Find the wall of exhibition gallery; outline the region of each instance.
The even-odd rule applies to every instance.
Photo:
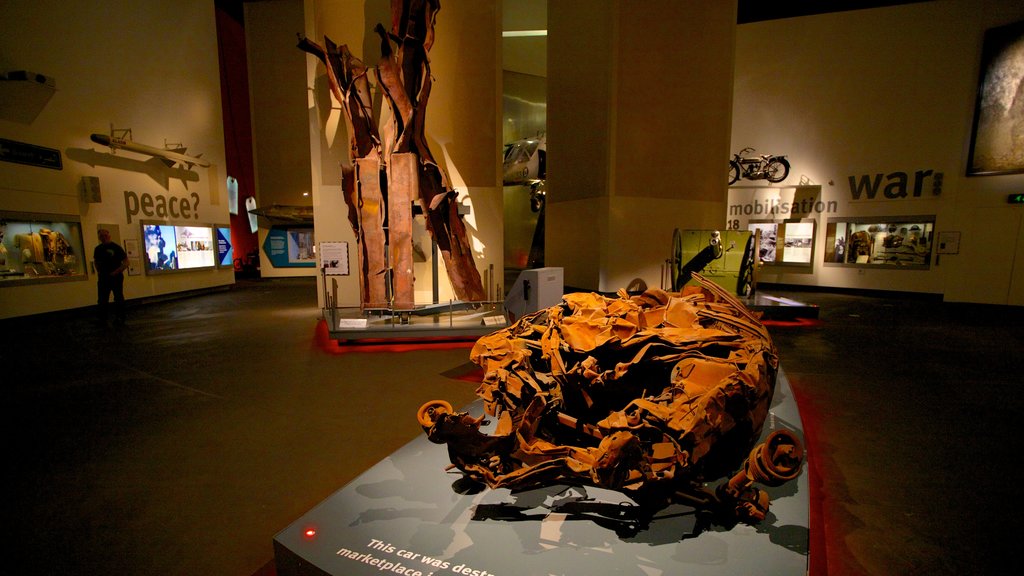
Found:
[[[62,162],[60,169],[0,161],[0,211],[11,222],[26,214],[71,223],[74,234],[82,234],[82,254],[76,254],[84,274],[59,282],[5,281],[0,286],[0,318],[85,306],[95,303],[96,291],[91,264],[98,226],[110,227],[116,238],[143,246],[141,220],[155,220],[190,226],[227,226],[229,221],[225,179],[224,141],[213,2],[206,0],[153,0],[142,9],[137,2],[108,0],[103,4],[62,2],[55,0],[13,0],[0,3],[0,21],[5,24],[0,40],[0,71],[25,70],[54,78],[57,89],[27,95],[29,109],[41,101],[45,104],[34,119],[20,117],[8,92],[0,100],[5,113],[0,120],[0,138],[59,151]],[[151,275],[141,273],[126,277],[126,297],[139,298],[233,284],[232,268],[213,267],[199,270]],[[90,134],[110,134],[111,128],[132,130],[133,141],[163,149],[164,143],[184,143],[189,155],[201,155],[211,167],[166,167],[153,157],[123,151],[116,153],[90,140]],[[83,177],[97,177],[101,202],[89,202],[83,197]]]
[[[820,202],[834,201],[834,213],[801,214],[816,220],[815,261],[811,269],[766,267],[760,281],[802,285],[893,290],[941,294],[947,301],[1024,305],[1024,209],[1007,203],[1007,194],[1024,191],[1024,174],[966,177],[983,36],[987,29],[1024,20],[1024,4],[1010,0],[945,0],[908,5],[752,23],[739,26],[737,31],[732,140],[733,153],[749,145],[760,153],[787,154],[793,166],[789,178],[778,186],[805,184],[820,185]],[[895,216],[935,215],[935,232],[960,232],[959,254],[940,254],[927,270],[904,270],[823,265],[826,223],[830,217],[878,217],[879,222]],[[849,179],[898,173],[907,173],[911,181],[907,198],[854,198]],[[920,197],[913,196],[914,173],[928,170],[944,175],[938,196],[928,180]],[[736,186],[758,185],[742,179]]]
[[[936,215],[936,230],[961,232],[960,254],[944,256],[928,270],[880,270],[822,266],[826,213],[819,216],[815,263],[811,270],[765,269],[762,282],[941,293],[947,300],[1024,304],[1024,248],[1021,208],[1005,204],[1006,193],[1021,191],[1024,175],[964,177],[983,31],[1024,18],[1024,9],[1010,0],[941,1],[747,24],[736,28],[731,150],[752,146],[760,152],[787,154],[794,164],[790,178],[779,186],[814,183],[849,216]],[[216,38],[212,2],[151,1],[142,15],[130,1],[106,0],[102,9],[55,2],[14,0],[0,4],[0,21],[25,23],[0,36],[0,70],[32,70],[57,79],[55,94],[31,125],[0,119],[0,137],[61,150],[65,164],[60,171],[0,161],[0,211],[68,215],[79,217],[89,260],[97,226],[113,224],[121,239],[140,239],[139,215],[129,215],[125,192],[195,202],[191,220],[217,226],[228,223]],[[310,191],[318,241],[354,241],[341,199],[337,163],[347,160],[347,136],[336,105],[326,98],[322,66],[293,47],[298,24],[311,39],[327,34],[367,60],[380,50],[371,26],[387,20],[387,2],[283,0],[245,4],[252,78],[260,205],[301,203],[290,195]],[[495,265],[495,278],[501,278],[502,219],[499,152],[501,144],[500,16],[489,3],[449,0],[442,5],[431,62],[436,82],[426,124],[431,148],[471,208],[469,224],[481,271]],[[614,291],[636,276],[657,287],[673,228],[728,226],[727,201],[715,202],[692,221],[672,198],[618,196],[592,202],[616,204],[596,221],[584,218],[586,211],[566,210],[587,225],[570,240],[583,248],[547,262],[567,269],[583,267],[584,287]],[[109,150],[88,140],[91,133],[106,133],[111,127],[132,128],[135,141],[153,145],[179,141],[213,164],[181,179],[147,172],[146,158],[122,151],[111,160]],[[91,280],[0,287],[0,318],[91,305],[96,293]],[[940,197],[866,201],[850,199],[848,177],[921,170],[945,174]],[[127,296],[138,298],[230,284],[234,278],[229,268],[127,278]],[[89,204],[79,196],[83,175],[99,178],[103,201]],[[600,235],[605,251],[590,257],[585,239],[614,224],[618,232]],[[304,70],[285,82],[270,70],[286,59]],[[355,303],[356,276],[342,277],[338,293]],[[306,121],[279,106],[298,98],[305,96]],[[620,98],[657,87],[652,82],[621,87]],[[263,260],[264,276],[310,274],[310,270],[275,270]],[[419,285],[430,269],[417,264],[418,301],[430,300]],[[688,186],[685,174],[674,175],[660,186]],[[557,169],[557,147],[549,143],[551,172]],[[106,159],[93,165],[88,159],[98,154]]]
[[[596,11],[585,15],[563,2],[548,5],[548,265],[564,266],[568,285],[613,292],[636,278],[658,286],[674,229],[724,229],[756,219],[812,218],[818,220],[811,266],[767,266],[760,277],[763,282],[942,294],[949,301],[1024,304],[1024,239],[1021,207],[1006,204],[1007,193],[1020,191],[1024,175],[965,177],[984,31],[1024,18],[1020,4],[1008,1],[940,1],[762,22],[735,27],[735,54],[715,48],[680,26],[676,35],[660,32],[693,15],[673,13],[673,4],[644,4],[664,18],[649,24],[650,37],[628,36],[637,13],[621,14],[621,4],[610,1],[587,4]],[[771,187],[777,196],[815,190],[808,212],[768,216],[743,212],[752,199],[765,195],[764,182],[741,181],[732,189],[719,188],[726,204],[700,202],[702,193],[716,185],[701,178],[711,173],[695,163],[694,146],[716,148],[718,142],[701,132],[708,124],[687,121],[687,109],[707,107],[717,89],[717,99],[728,101],[715,73],[694,74],[686,59],[695,58],[726,68],[734,56],[730,153],[750,145],[762,153],[787,154],[794,166],[788,180]],[[933,216],[936,233],[955,233],[961,238],[957,254],[934,255],[925,270],[824,264],[826,228],[830,218],[877,217],[881,222],[897,216]],[[875,199],[853,199],[849,179],[885,177],[903,172],[909,178],[907,198],[888,199],[881,191]],[[672,92],[677,108],[661,107],[651,93]],[[660,37],[688,38],[671,51],[657,45]],[[923,195],[914,197],[916,173],[923,173]],[[642,74],[653,59],[660,67],[656,74]],[[557,29],[565,19],[580,25],[580,29]],[[942,174],[940,194],[934,194],[937,174]],[[680,77],[698,87],[680,86]]]

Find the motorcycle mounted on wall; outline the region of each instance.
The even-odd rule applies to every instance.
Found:
[[[752,180],[758,180],[765,179],[772,183],[782,182],[789,175],[790,164],[784,155],[780,156],[769,155],[745,156],[755,151],[748,147],[733,155],[733,159],[729,163],[729,185],[733,184],[741,178]]]

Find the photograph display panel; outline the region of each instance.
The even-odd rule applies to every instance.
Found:
[[[315,263],[314,242],[313,229],[290,229],[287,234],[288,244],[288,261],[291,263]]]
[[[934,216],[909,216],[911,217],[829,219],[826,232],[825,264],[835,265],[868,266],[914,269],[926,269],[930,267],[934,232]]]
[[[761,235],[759,255],[761,262],[766,265],[811,266],[813,263],[816,228],[816,219],[800,219],[796,220],[779,221],[775,220],[750,221],[747,225],[747,229],[752,232],[760,231]]]
[[[812,262],[814,239],[814,221],[804,222],[787,222],[784,226],[782,261],[785,263],[808,264]]]
[[[182,226],[174,226],[177,240],[178,263],[179,269],[187,269],[213,267],[215,263],[215,245],[213,239],[212,229],[208,227]]]
[[[779,224],[773,221],[771,222],[750,222],[747,229],[754,233],[760,229],[761,234],[759,258],[762,263],[769,264],[775,263],[776,259],[778,232]]]
[[[208,226],[181,226],[164,223],[142,222],[143,251],[146,273],[151,274],[209,268],[214,268],[216,260],[216,245],[213,238],[213,229]]]

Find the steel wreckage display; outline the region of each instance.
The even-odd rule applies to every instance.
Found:
[[[772,400],[778,368],[777,353],[765,327],[745,306],[721,288],[694,273],[699,285],[677,293],[654,289],[632,297],[621,291],[615,299],[588,292],[565,295],[561,304],[523,317],[513,325],[477,340],[470,359],[486,372],[478,389],[486,414],[497,419],[490,434],[480,430],[491,421],[455,410],[443,399],[425,403],[416,416],[431,442],[447,444],[451,464],[468,479],[494,489],[526,490],[560,484],[617,490],[636,502],[640,525],[669,504],[680,503],[708,513],[716,525],[756,524],[764,520],[769,506],[769,495],[754,483],[777,487],[799,476],[805,453],[798,437],[784,429],[776,430],[757,444]]]

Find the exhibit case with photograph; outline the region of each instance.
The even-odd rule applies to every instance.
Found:
[[[85,264],[87,256],[84,247],[81,223],[78,216],[68,215],[0,211],[0,286],[20,285],[26,283],[39,283],[87,279]]]
[[[145,222],[141,224],[143,244],[142,250],[145,260],[145,270],[147,274],[152,274],[201,269],[213,269],[216,263],[216,244],[211,226],[189,226],[177,225],[160,222]]]
[[[816,228],[816,220],[811,218],[806,218],[795,220],[751,220],[746,227],[752,232],[760,230],[761,234],[759,259],[763,264],[768,265],[801,266],[810,267],[813,263]]]
[[[935,216],[895,216],[891,217],[834,218],[828,220],[826,232],[825,264],[836,266],[868,266],[907,269],[928,269],[931,264]]]

